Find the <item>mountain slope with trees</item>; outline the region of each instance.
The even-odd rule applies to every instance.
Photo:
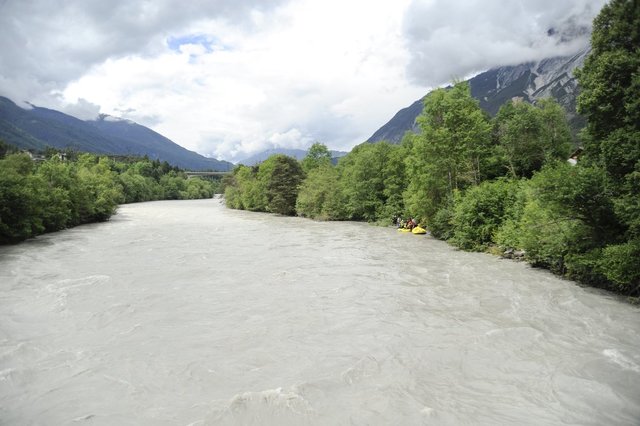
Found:
[[[207,170],[228,171],[234,167],[231,163],[205,157],[181,147],[162,135],[136,123],[103,115],[96,120],[83,121],[58,111],[39,107],[28,109],[21,108],[7,98],[0,97],[0,139],[19,148],[37,151],[43,151],[48,147],[59,149],[69,149],[82,152],[89,152],[98,154],[147,156],[155,160],[166,161],[177,167],[193,170]]]

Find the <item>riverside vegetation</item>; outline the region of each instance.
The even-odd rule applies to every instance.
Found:
[[[640,2],[612,0],[594,20],[591,54],[577,74],[581,89],[577,109],[589,122],[580,137],[584,150],[576,166],[566,161],[572,151],[572,137],[562,107],[549,99],[533,105],[515,100],[505,104],[493,119],[482,111],[465,83],[434,91],[425,99],[423,113],[418,119],[420,134],[407,134],[400,145],[382,143],[358,145],[334,167],[327,147],[314,143],[303,162],[278,154],[255,167],[238,166],[224,181],[226,205],[230,208],[298,215],[321,220],[359,220],[385,223],[397,215],[417,217],[435,236],[466,250],[499,252],[512,249],[524,251],[529,262],[575,280],[631,296],[640,296],[640,75],[637,71],[640,66]]]
[[[13,152],[7,145],[0,143],[0,243],[14,243],[47,232],[51,232],[86,223],[108,220],[116,212],[117,204],[166,199],[192,199],[212,197],[216,189],[216,183],[196,178],[189,180],[183,172],[167,163],[138,158],[126,158],[118,160],[86,153],[67,153],[66,158],[54,151],[47,152],[46,161],[34,162],[27,153]]]

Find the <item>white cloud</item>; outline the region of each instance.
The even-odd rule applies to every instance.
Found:
[[[334,149],[347,149],[365,140],[397,111],[425,94],[427,89],[496,65],[516,63],[566,53],[586,43],[586,35],[580,34],[570,42],[560,40],[588,25],[605,0],[537,0],[402,0],[391,2],[384,0],[204,0],[184,2],[173,0],[142,1],[138,0],[65,2],[61,0],[10,0],[0,3],[0,95],[62,110],[82,118],[100,112],[130,119],[150,127],[187,148],[214,157],[235,160],[264,149],[276,147],[304,147],[317,140]]]
[[[80,2],[72,2],[61,0],[3,0],[0,5],[0,92],[9,95],[17,101],[32,101],[39,98],[41,104],[56,103],[48,94],[63,89],[68,82],[84,75],[92,66],[102,64],[105,60],[129,55],[154,56],[163,49],[165,36],[203,19],[218,19],[240,28],[250,29],[253,24],[251,19],[252,11],[269,11],[285,0],[194,0],[187,2],[172,0],[137,1],[129,0],[84,0]]]
[[[447,83],[453,78],[462,78],[472,73],[503,65],[513,65],[545,58],[572,54],[587,45],[592,20],[604,4],[606,0],[468,0],[462,1],[440,0],[414,0],[407,12],[404,28],[408,47],[412,56],[409,72],[412,81],[429,86],[437,86]]]
[[[69,115],[79,118],[83,120],[90,120],[95,118],[99,115],[100,111],[100,106],[96,104],[90,102],[85,99],[80,98],[74,103],[64,102],[59,110]]]
[[[68,101],[90,94],[91,101],[101,104],[104,112],[114,114],[129,109],[123,116],[147,125],[190,149],[212,156],[234,160],[268,148],[278,147],[305,148],[318,139],[335,149],[346,149],[363,141],[398,109],[421,95],[424,89],[407,84],[403,73],[409,57],[404,47],[400,31],[403,9],[383,1],[374,2],[361,0],[349,2],[347,6],[337,1],[308,1],[291,3],[270,16],[268,21],[259,14],[252,32],[246,33],[216,20],[200,21],[183,29],[161,53],[153,57],[132,55],[107,61],[68,86],[64,93]],[[175,39],[184,39],[186,43],[176,47]],[[197,44],[188,40],[215,40]],[[145,117],[153,117],[152,122],[145,121]]]

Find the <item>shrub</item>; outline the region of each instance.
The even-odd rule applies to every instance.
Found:
[[[519,187],[519,182],[502,179],[500,180],[484,182],[461,193],[456,194],[454,211],[451,220],[453,234],[452,243],[466,250],[482,251],[494,242],[494,235],[506,219],[509,206],[514,205]]]

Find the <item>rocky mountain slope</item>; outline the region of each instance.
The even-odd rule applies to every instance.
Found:
[[[491,115],[495,115],[501,106],[507,101],[518,96],[528,102],[534,102],[539,99],[547,97],[553,97],[565,108],[570,125],[576,131],[584,126],[584,119],[576,113],[577,81],[574,76],[574,70],[582,65],[590,50],[589,47],[572,56],[551,58],[537,62],[533,62],[512,66],[498,67],[477,75],[469,80],[470,87],[472,96],[479,100],[481,107]],[[372,135],[366,142],[374,142],[385,140],[395,143],[399,143],[406,131],[416,131],[416,119],[422,111],[423,103],[423,97],[408,107],[401,110],[388,122]]]
[[[233,164],[228,162],[205,157],[182,147],[167,138],[148,128],[131,121],[102,115],[95,120],[84,121],[54,110],[38,107],[27,109],[20,108],[8,98],[0,97],[0,139],[10,144],[23,149],[42,150],[48,146],[60,149],[68,148],[80,151],[102,154],[147,156],[152,159],[157,159],[185,169],[226,171],[233,168]]]

